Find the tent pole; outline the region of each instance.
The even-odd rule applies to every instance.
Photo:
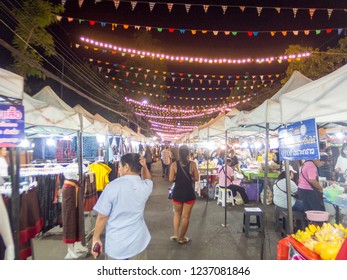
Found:
[[[206,203],[208,203],[209,197],[208,195],[210,186],[209,183],[209,148],[207,148],[207,169],[206,174],[207,190]],[[207,143],[209,143],[209,129],[208,127]]]
[[[265,143],[266,141],[265,148],[265,162],[264,179],[264,185],[263,190],[264,194],[263,196],[264,206],[266,206],[267,190],[269,186],[268,185],[268,162],[269,144],[269,123],[266,123],[266,138]]]
[[[285,167],[286,183],[287,201],[287,206],[290,206],[286,208],[288,209],[289,228],[289,234],[293,233],[293,214],[291,204],[291,183],[289,165],[289,160],[285,160]]]
[[[225,216],[224,220],[224,224],[223,226],[227,227],[227,154],[228,156],[227,149],[228,145],[227,136],[227,129],[225,132],[225,150],[224,159],[225,177],[225,192],[224,199],[225,207],[224,212],[225,212],[224,216]]]
[[[82,190],[78,193],[83,197],[83,203],[84,201],[84,191],[85,193],[84,187],[83,168],[83,141],[82,131],[77,131],[78,154],[78,155],[78,168],[79,182],[81,189]],[[83,218],[79,219],[81,220],[81,224],[82,240],[81,242],[83,246],[86,246],[85,232],[84,213],[84,202],[83,205],[80,205],[79,212],[79,216]]]
[[[15,249],[15,259],[19,261],[19,242],[20,222],[19,218],[20,214],[20,207],[19,180],[20,176],[19,172],[20,160],[20,147],[14,148],[9,148],[10,160],[10,166],[9,166],[12,185],[11,183],[12,190],[11,197],[11,214],[12,230],[13,238]],[[14,150],[16,151],[14,155]]]

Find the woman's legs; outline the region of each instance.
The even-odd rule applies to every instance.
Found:
[[[185,235],[188,229],[191,212],[194,205],[194,203],[190,204],[186,203],[183,203],[182,217],[181,224],[181,228],[179,237],[178,241],[184,241],[185,239]]]
[[[174,232],[174,236],[178,237],[179,236],[178,231],[179,233],[179,228],[181,220],[183,205],[184,204],[181,204],[173,203],[174,209],[174,216],[173,220]]]

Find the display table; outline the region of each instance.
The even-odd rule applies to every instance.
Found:
[[[264,178],[265,176],[263,171],[255,171],[244,169],[242,169],[242,173],[247,177],[248,177],[249,180],[253,179],[257,179]],[[278,172],[268,172],[267,177],[273,179],[277,179],[280,173]]]
[[[324,199],[324,202],[330,204],[334,207],[335,211],[335,221],[338,225],[340,222],[340,208],[346,208],[346,206],[341,204],[341,205],[337,203],[329,201],[330,200]]]

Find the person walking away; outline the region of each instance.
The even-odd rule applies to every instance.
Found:
[[[233,197],[235,197],[238,193],[240,194],[245,205],[249,204],[249,199],[246,192],[244,188],[238,185],[234,184],[234,171],[232,165],[233,161],[231,158],[227,158],[227,162],[222,167],[221,165],[218,169],[219,179],[219,185],[222,189],[226,187],[232,191]],[[225,186],[225,182],[227,182],[227,186]]]
[[[275,182],[273,186],[274,200],[274,204],[279,207],[283,208],[288,209],[287,204],[287,195],[286,176],[285,171],[282,171],[279,175]],[[294,211],[304,212],[303,201],[297,199],[298,186],[297,185],[293,180],[294,176],[297,172],[294,170],[292,166],[289,166],[290,174],[290,180],[291,184],[290,185],[292,199],[291,197],[292,209]]]
[[[298,190],[299,198],[303,200],[304,211],[312,210],[325,211],[324,203],[323,198],[323,188],[320,184],[318,178],[318,168],[325,163],[319,159],[314,160],[308,160],[304,162],[300,169],[299,173],[298,186]]]
[[[170,182],[175,182],[175,186],[173,190],[172,201],[174,208],[174,219],[173,217],[174,235],[169,238],[181,244],[186,244],[191,240],[186,235],[189,225],[190,217],[192,209],[196,201],[196,197],[194,187],[194,182],[198,181],[199,177],[197,167],[194,162],[189,160],[189,147],[183,144],[179,149],[178,153],[179,155],[178,160],[172,163],[170,170],[169,179]]]
[[[162,166],[162,173],[163,171],[162,177],[168,177],[169,173],[169,169],[171,162],[171,153],[168,146],[167,146],[162,150],[161,154]]]
[[[104,249],[100,236],[106,226],[105,245],[105,249],[106,259],[147,259],[146,249],[151,239],[150,234],[144,219],[144,211],[146,203],[153,189],[153,182],[149,171],[146,164],[146,160],[136,153],[127,153],[120,158],[120,177],[112,181],[108,184],[93,209],[98,212],[93,238],[91,254],[96,258],[99,254],[93,250],[94,246],[98,243],[100,246],[100,253]]]
[[[145,153],[144,155],[146,162],[148,170],[151,171],[151,165],[153,162],[153,155],[151,150],[149,146],[147,145],[145,149]]]

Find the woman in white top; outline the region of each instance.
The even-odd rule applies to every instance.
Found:
[[[340,181],[345,182],[346,180],[345,176],[347,175],[347,143],[342,144],[341,153],[337,159],[337,161],[335,167],[335,171],[340,174],[337,177],[339,182]]]
[[[285,171],[282,171],[275,182],[273,186],[273,190],[274,198],[273,200],[275,205],[282,208],[286,208],[287,210],[287,195],[286,178]],[[295,211],[304,212],[303,202],[294,197],[296,194],[298,190],[298,186],[296,184],[293,180],[294,176],[294,173],[297,173],[293,168],[292,166],[289,166],[290,173],[291,191],[291,196],[292,210]]]

